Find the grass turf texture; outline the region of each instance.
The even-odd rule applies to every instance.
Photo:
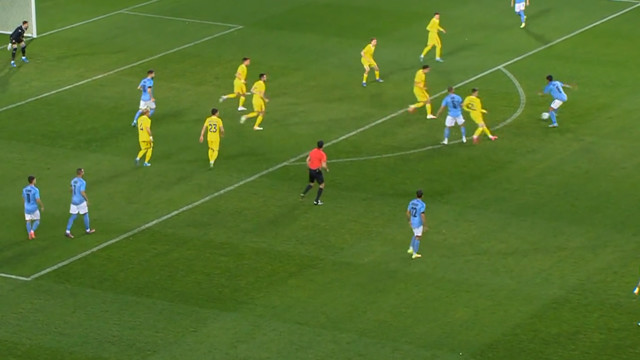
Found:
[[[528,101],[524,113],[511,124],[494,132],[501,138],[493,143],[455,145],[402,157],[330,164],[323,208],[311,205],[315,189],[302,203],[296,197],[307,181],[305,166],[286,166],[29,283],[0,277],[0,350],[3,359],[521,359],[637,359],[639,305],[631,295],[638,264],[636,181],[640,162],[636,156],[635,82],[627,70],[640,51],[628,44],[638,36],[639,8],[506,67],[523,85]],[[310,150],[320,137],[328,142],[414,103],[410,85],[426,38],[424,27],[434,11],[442,12],[444,64],[432,63],[427,85],[433,94],[635,4],[604,1],[532,2],[524,31],[509,6],[491,1],[296,1],[160,1],[136,8],[135,12],[244,25],[241,29],[0,113],[2,166],[0,216],[4,219],[0,245],[0,273],[28,276]],[[0,108],[88,79],[230,29],[226,26],[120,14],[33,40],[27,52],[32,63],[11,69],[0,68]],[[406,151],[441,141],[443,120],[426,121],[423,109],[414,115],[404,113],[326,149],[330,160]],[[235,99],[218,105],[216,98],[231,91],[234,71],[242,56],[250,56],[249,86],[261,71],[269,73],[267,114],[261,134],[239,124]],[[157,111],[152,126],[156,143],[151,168],[133,168],[137,147],[136,131],[129,126],[138,102],[137,84],[149,67],[156,70]],[[133,1],[94,2],[81,6],[68,0],[38,3],[39,34],[137,4]],[[509,118],[519,106],[517,88],[498,70],[458,89],[460,96],[479,86],[491,126]],[[68,184],[78,166],[85,167],[95,235],[81,236],[81,218],[75,224],[76,240],[63,238],[68,206]],[[421,247],[424,258],[411,262],[404,253],[411,237],[403,213],[416,188],[424,188],[429,228]],[[18,196],[28,174],[35,174],[46,207],[36,241],[27,241]],[[559,113],[560,129],[550,129],[538,118],[551,101],[537,96],[550,72],[562,81],[579,84]],[[205,146],[196,142],[202,123],[212,106],[219,107],[227,131],[215,169],[209,172]],[[375,54],[386,82],[362,89],[359,52],[372,35],[380,40]],[[605,52],[595,45],[607,43]]]

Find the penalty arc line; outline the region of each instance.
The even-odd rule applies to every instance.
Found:
[[[0,112],[15,108],[28,103],[59,93],[76,87],[111,75],[136,66],[163,56],[171,54],[193,46],[232,32],[243,28],[241,25],[215,34],[190,43],[181,46],[161,53],[138,61],[90,78],[37,96],[0,108]]]
[[[331,160],[331,163],[350,162],[370,160],[394,157],[412,154],[435,149],[447,146],[442,144],[437,144],[419,148],[400,152],[383,154],[358,157],[337,159]],[[495,126],[492,128],[498,129],[512,122],[522,114],[526,105],[526,95],[517,78],[507,70],[501,67],[497,70],[501,70],[514,84],[519,94],[520,102],[519,106],[515,113],[511,117]],[[295,162],[287,164],[291,166],[296,165],[301,165],[306,164],[303,162]],[[456,140],[449,143],[451,144],[460,143],[462,140]],[[443,94],[442,91],[431,98],[437,97]]]
[[[306,152],[254,175],[248,178],[195,202],[139,227],[91,249],[64,261],[54,265],[26,278],[20,277],[29,281],[40,277],[44,275],[76,261],[94,252],[127,238],[148,228],[171,218],[207,201],[272,172],[307,155]],[[583,28],[573,32],[563,37],[524,54],[475,76],[455,86],[461,86],[477,79],[505,66],[512,64],[527,57],[603,23],[619,16],[640,6],[640,4],[637,4],[607,17]],[[402,109],[342,136],[327,143],[326,145],[332,145],[356,135],[368,129],[395,117],[405,112],[405,108]],[[19,277],[12,275],[16,279],[21,280]]]

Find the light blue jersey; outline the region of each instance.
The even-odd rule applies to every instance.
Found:
[[[83,178],[79,177],[76,177],[71,181],[72,195],[71,203],[74,205],[80,205],[86,201],[82,193],[82,192],[86,191],[86,182]]]
[[[564,84],[559,81],[551,81],[545,86],[544,91],[545,94],[550,94],[555,100],[559,100],[565,102],[567,101],[567,96],[563,89],[563,85]]]
[[[154,84],[154,80],[151,78],[147,77],[140,81],[139,87],[142,89],[141,101],[150,101],[152,97],[150,88],[152,88]]]
[[[515,0],[515,4],[524,3],[527,1],[525,0]]]
[[[411,226],[414,228],[417,228],[424,225],[423,223],[421,214],[425,213],[426,206],[424,202],[420,199],[416,198],[409,203],[408,208],[410,215]]]
[[[442,102],[442,107],[446,106],[448,109],[448,115],[452,117],[458,117],[462,116],[462,98],[455,94],[448,94]]]
[[[37,200],[40,199],[39,189],[33,185],[30,184],[23,189],[22,194],[24,201],[25,214],[32,214],[38,210]]]

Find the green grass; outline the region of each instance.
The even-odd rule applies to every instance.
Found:
[[[520,101],[516,86],[496,67],[629,7],[632,3],[590,0],[532,3],[524,31],[508,2],[315,0],[293,1],[158,1],[133,10],[141,13],[242,25],[241,29],[195,44],[232,27],[120,13],[30,41],[30,64],[0,68],[0,152],[2,156],[1,196],[0,273],[27,277],[222,190],[232,189],[59,269],[28,282],[0,277],[0,358],[5,359],[619,359],[638,359],[639,304],[631,293],[638,275],[637,185],[638,171],[635,80],[629,71],[640,50],[630,45],[638,36],[638,8],[506,66],[527,94],[524,112],[511,123],[495,131],[500,140],[440,148],[389,158],[341,162],[336,160],[404,152],[439,143],[444,120],[427,121],[423,114],[402,113],[326,148],[330,169],[322,208],[311,205],[315,189],[303,202],[297,199],[306,181],[305,165],[286,165],[239,186],[240,182],[311,150],[318,138],[330,142],[396,112],[414,101],[411,84],[426,37],[424,28],[434,10],[442,13],[444,64],[433,63],[427,82],[432,95],[488,70],[495,70],[457,89],[461,95],[480,87],[489,125],[496,126],[516,113]],[[260,134],[239,123],[235,100],[218,105],[217,97],[232,90],[233,73],[242,56],[250,56],[249,84],[262,72],[269,73],[267,114]],[[134,168],[133,161],[138,148],[135,130],[129,126],[138,104],[136,85],[150,67],[156,70],[157,112],[152,119],[155,144],[152,168]],[[41,34],[138,4],[135,0],[82,3],[60,0],[38,2],[38,30]],[[75,240],[62,236],[68,215],[68,187],[76,167],[85,167],[94,236],[81,236],[81,219],[75,223]],[[429,229],[421,245],[423,258],[413,262],[404,254],[411,235],[403,214],[417,187],[424,189]],[[19,196],[28,174],[36,174],[45,209],[37,240],[27,242]],[[551,99],[538,96],[549,72],[564,82],[579,84],[560,111],[559,129],[550,129],[538,118]],[[209,171],[205,147],[196,140],[211,106],[220,107],[226,131],[215,170]],[[380,41],[375,54],[386,83],[361,88],[359,52],[373,35]],[[11,105],[51,92],[56,93],[7,109]],[[194,44],[148,61],[144,60],[188,44]]]

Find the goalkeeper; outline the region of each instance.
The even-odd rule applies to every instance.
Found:
[[[20,44],[22,55],[22,62],[28,63],[26,55],[26,44],[24,38],[25,33],[29,25],[26,20],[12,32],[10,36],[10,42],[9,47],[12,51],[11,60],[11,66],[16,68],[15,58],[18,46]]]

